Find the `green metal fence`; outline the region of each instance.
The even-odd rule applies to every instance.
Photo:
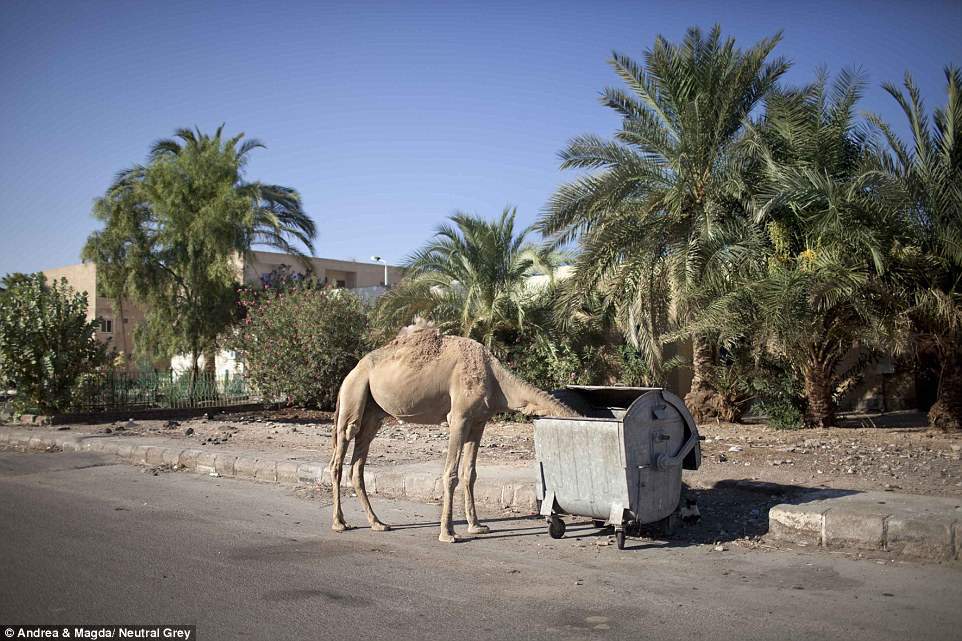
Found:
[[[86,412],[164,408],[175,409],[238,405],[256,401],[242,375],[226,373],[219,376],[208,372],[201,372],[194,377],[190,372],[155,371],[139,373],[116,373],[88,375],[75,388],[71,403],[73,411]]]

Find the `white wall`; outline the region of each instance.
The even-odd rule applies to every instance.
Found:
[[[226,350],[222,350],[215,355],[215,372],[217,377],[221,378],[228,372],[232,375],[243,373],[243,364],[237,360],[236,355],[233,351]],[[171,360],[171,368],[177,376],[189,371],[191,367],[191,359],[189,355],[180,354],[175,356]],[[199,360],[199,366],[203,369],[205,361],[204,356],[201,356]]]

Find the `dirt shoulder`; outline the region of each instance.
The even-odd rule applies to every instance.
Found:
[[[744,481],[803,487],[893,491],[904,493],[944,496],[962,496],[962,435],[917,427],[850,427],[812,430],[778,431],[763,425],[721,424],[701,425],[703,464],[699,471],[685,473],[685,481],[694,488],[710,488],[724,482]],[[274,450],[281,456],[309,457],[324,461],[329,456],[332,436],[332,414],[325,412],[292,409],[225,415],[181,421],[146,421],[120,422],[109,425],[72,425],[68,428],[75,433],[110,433],[116,436],[151,436],[183,440],[186,447]],[[369,464],[383,466],[442,460],[448,444],[447,426],[400,424],[392,420],[385,424],[372,445]],[[478,464],[525,465],[534,459],[533,426],[525,423],[496,422],[486,427]]]

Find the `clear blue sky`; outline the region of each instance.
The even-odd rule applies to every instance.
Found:
[[[658,33],[677,41],[691,24],[707,28],[717,21],[744,46],[783,28],[785,37],[777,52],[795,61],[788,80],[807,83],[817,66],[862,65],[872,84],[863,105],[902,125],[892,101],[877,87],[882,80],[899,81],[906,70],[913,72],[930,105],[944,102],[943,65],[962,64],[962,3],[914,1],[604,2],[302,2],[112,2],[1,0],[0,11],[0,273],[35,270],[75,262],[85,238],[95,226],[89,212],[92,200],[104,191],[115,172],[143,159],[151,142],[185,126],[211,130],[224,121],[230,133],[242,131],[266,142],[249,164],[249,177],[296,187],[319,227],[318,256],[365,259],[375,253],[397,262],[429,237],[434,227],[456,209],[494,216],[508,203],[518,205],[521,222],[531,223],[564,175],[558,170],[557,151],[574,135],[587,132],[610,134],[618,120],[597,102],[598,91],[618,81],[605,62],[613,48],[639,58]]]

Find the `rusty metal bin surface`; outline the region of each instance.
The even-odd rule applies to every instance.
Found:
[[[681,492],[682,469],[698,469],[701,459],[697,427],[681,398],[661,388],[601,387],[569,386],[561,397],[585,416],[574,418],[544,417],[535,420],[535,450],[538,467],[538,497],[542,502],[542,515],[570,514],[607,522],[620,528],[627,522],[646,524],[666,519],[678,508]]]

